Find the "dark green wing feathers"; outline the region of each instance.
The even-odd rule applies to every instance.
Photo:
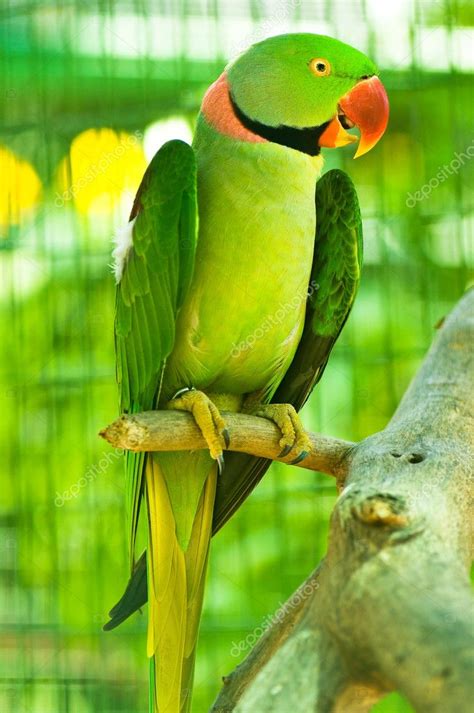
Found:
[[[332,349],[349,314],[358,288],[362,258],[362,231],[358,199],[353,183],[345,173],[339,170],[331,170],[317,182],[316,203],[317,226],[314,255],[304,330],[294,359],[272,399],[273,403],[290,403],[298,410],[304,405],[314,387],[321,377]],[[225,467],[218,480],[213,523],[213,533],[217,532],[238,508],[261,479],[272,461],[229,451],[225,457]],[[111,612],[112,620],[105,626],[112,629],[146,602],[146,579],[143,575],[144,553],[140,561],[141,565],[131,577],[121,600]],[[140,484],[135,482],[134,498]],[[155,388],[159,380],[155,369]]]
[[[135,564],[124,594],[114,607],[109,611],[110,619],[103,628],[106,632],[116,627],[129,617],[131,613],[141,608],[147,602],[147,576],[146,553],[144,551]]]
[[[307,310],[304,331],[294,358],[273,400],[279,403],[289,402],[298,410],[302,407],[322,375],[332,349],[348,317],[356,295],[360,278],[363,251],[362,228],[358,199],[354,185],[348,175],[336,168],[327,173],[318,181],[316,191],[316,204],[317,226],[312,274],[308,294]]]
[[[196,168],[193,149],[186,143],[179,141],[170,141],[159,150],[148,167],[137,194],[130,218],[133,223],[133,243],[126,256],[121,278],[117,286],[116,301],[115,337],[117,368],[121,411],[130,413],[152,409],[158,399],[162,372],[167,357],[173,348],[176,316],[190,283],[193,269],[197,232]],[[133,566],[135,543],[141,496],[145,454],[126,452],[127,500],[130,523],[130,553]]]

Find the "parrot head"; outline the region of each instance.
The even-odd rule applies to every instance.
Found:
[[[360,132],[360,141],[355,157],[361,156],[372,148],[382,136],[388,123],[389,109],[387,94],[377,75],[378,71],[374,63],[361,52],[344,43],[326,36],[302,33],[271,37],[253,45],[228,66],[226,72],[230,99],[239,120],[250,130],[265,138],[289,145],[314,155],[319,152],[320,147],[338,147],[357,141],[357,137],[346,130],[356,126]]]

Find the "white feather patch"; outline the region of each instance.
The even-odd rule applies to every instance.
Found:
[[[116,284],[118,284],[122,277],[127,257],[130,250],[133,244],[133,229],[135,218],[134,219],[116,230],[113,240],[115,247],[112,253],[113,263],[112,267],[115,278]]]

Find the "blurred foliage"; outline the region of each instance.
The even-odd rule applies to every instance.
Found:
[[[100,631],[108,610],[121,593],[127,574],[122,457],[97,438],[97,432],[117,415],[112,332],[115,287],[110,272],[110,235],[128,212],[148,153],[172,130],[185,131],[184,123],[153,124],[169,116],[182,117],[192,126],[204,89],[221,71],[229,51],[223,40],[231,29],[243,45],[275,32],[305,28],[339,36],[379,60],[391,101],[391,123],[386,137],[369,155],[353,163],[350,149],[326,153],[326,168],[344,167],[357,185],[364,220],[365,268],[358,300],[321,383],[303,413],[309,429],[356,440],[384,427],[424,355],[439,319],[447,313],[467,285],[473,214],[471,134],[472,82],[448,50],[458,46],[473,18],[471,3],[413,2],[397,26],[381,21],[372,2],[280,3],[278,12],[263,3],[188,2],[182,5],[159,1],[153,14],[147,2],[28,2],[8,0],[0,7],[0,92],[3,114],[0,154],[0,341],[1,446],[5,464],[0,503],[0,710],[9,712],[135,712],[147,710],[146,617],[137,615],[110,635]],[[329,517],[336,497],[333,482],[323,476],[275,464],[257,490],[213,543],[196,674],[195,712],[205,712],[220,686],[221,676],[236,666],[277,609],[325,553]],[[446,56],[432,66],[422,53],[433,27],[444,32]],[[408,41],[409,54],[384,62],[392,35],[397,32]],[[411,710],[395,693],[376,706],[376,711],[398,713]],[[196,42],[209,16],[215,32],[204,48]],[[155,26],[168,32],[169,52],[156,41]]]

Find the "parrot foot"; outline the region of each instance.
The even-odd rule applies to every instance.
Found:
[[[282,449],[280,457],[286,456],[293,450],[298,454],[291,464],[296,464],[302,461],[311,451],[311,442],[294,407],[290,404],[264,404],[253,407],[251,414],[268,419],[274,422],[280,428],[282,435],[279,444]]]
[[[186,389],[182,389],[167,403],[167,408],[173,410],[181,410],[191,413],[207,444],[212,458],[218,462],[219,471],[221,473],[224,465],[223,450],[223,446],[228,448],[229,442],[229,434],[225,422],[216,406],[208,396],[203,392],[190,387]]]

